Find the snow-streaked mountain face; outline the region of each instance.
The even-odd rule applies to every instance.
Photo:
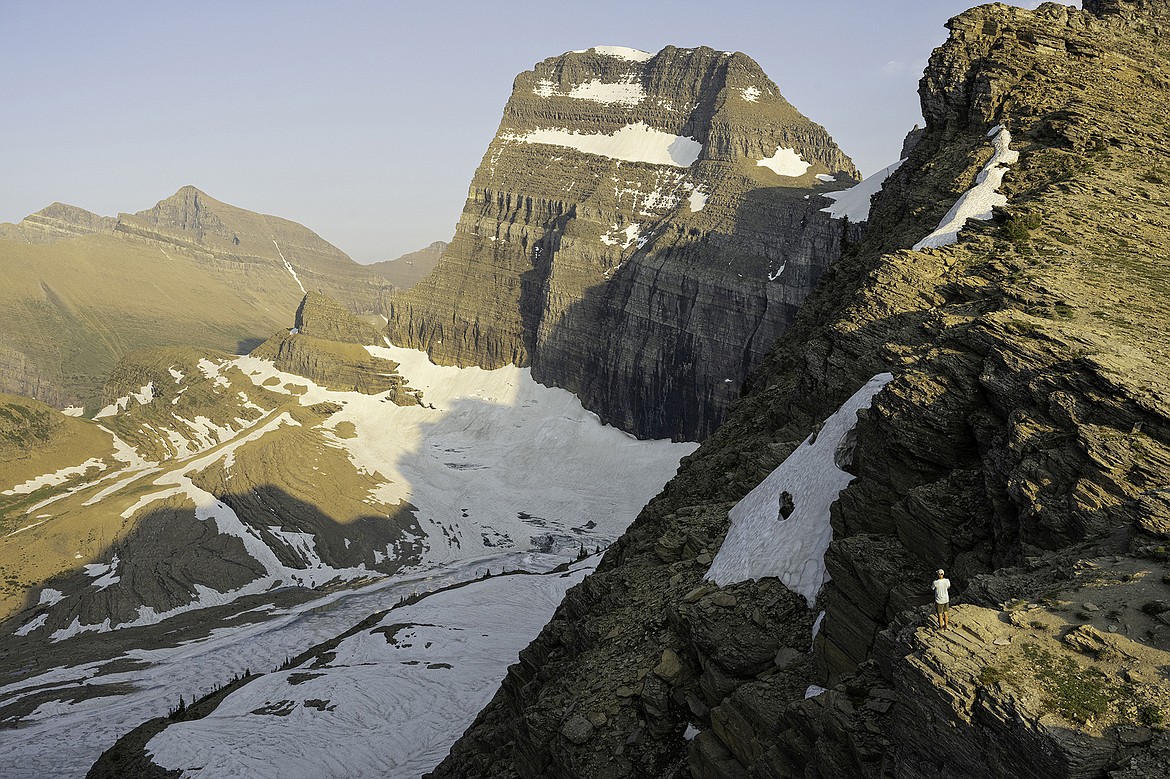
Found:
[[[494,367],[508,363],[531,366],[538,381],[570,389],[604,419],[643,436],[700,441],[713,430],[774,338],[790,324],[797,307],[857,230],[821,211],[827,203],[821,196],[848,186],[861,175],[823,128],[801,115],[753,60],[741,53],[669,46],[654,55],[610,46],[552,56],[518,76],[498,129],[476,171],[456,234],[431,275],[407,292],[390,296],[387,314],[392,340],[425,349],[441,362]]]
[[[150,676],[118,666],[113,680],[101,664],[144,646],[171,646],[196,639],[214,653],[219,637],[322,602],[436,573],[466,579],[535,551],[542,560],[564,560],[611,542],[670,477],[693,445],[639,440],[601,423],[567,391],[538,386],[527,371],[510,366],[491,371],[434,366],[422,353],[386,346],[363,349],[410,389],[408,406],[392,402],[389,392],[374,394],[333,390],[256,358],[186,350],[155,351],[125,369],[126,397],[115,397],[96,422],[69,420],[104,437],[105,451],[86,451],[46,473],[16,472],[0,486],[8,533],[0,541],[0,566],[33,560],[23,570],[30,585],[9,600],[0,646],[15,672],[0,680],[0,719],[31,728],[66,709],[78,713],[74,728],[96,728],[81,750],[91,761],[114,737],[188,694],[250,668],[265,671],[311,644],[311,636],[289,637],[280,652],[205,666],[201,675],[161,676],[152,695],[122,707],[104,698],[134,696],[136,683]],[[33,690],[55,678],[89,680],[46,692]],[[357,622],[375,607],[343,624],[332,623],[332,636]],[[100,707],[77,701],[102,698]],[[64,762],[52,772],[69,775]],[[203,650],[183,651],[187,661]],[[100,727],[89,719],[102,710]]]

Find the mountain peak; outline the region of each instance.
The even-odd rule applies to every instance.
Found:
[[[824,129],[796,110],[750,56],[711,49],[666,46],[656,54],[604,46],[552,56],[517,76],[498,130],[471,184],[471,193],[453,241],[429,276],[393,299],[387,329],[395,343],[425,348],[439,361],[493,368],[510,363],[531,366],[539,381],[571,390],[604,419],[642,436],[697,440],[712,431],[751,368],[840,250],[842,224],[820,213],[820,194],[851,184],[860,174]]]
[[[63,239],[113,230],[116,223],[116,219],[99,215],[79,207],[59,202],[55,202],[37,212],[26,217],[20,223],[0,225],[0,238],[26,243],[50,243]]]

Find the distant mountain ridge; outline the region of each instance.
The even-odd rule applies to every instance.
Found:
[[[16,224],[0,224],[0,271],[7,282],[0,291],[0,390],[27,395],[59,407],[97,404],[103,380],[119,357],[137,348],[184,344],[232,352],[245,351],[269,336],[307,291],[322,291],[356,313],[380,314],[393,283],[383,276],[360,265],[307,228],[289,220],[258,214],[216,200],[188,185],[149,210],[110,218],[58,202]]]
[[[396,343],[423,348],[440,362],[491,367],[507,364],[530,365],[537,380],[571,390],[604,419],[641,436],[699,440],[714,430],[748,374],[856,229],[819,211],[829,203],[818,195],[852,184],[860,174],[824,130],[792,107],[754,61],[740,53],[666,47],[656,55],[618,47],[597,47],[550,58],[518,76],[499,127],[472,181],[470,195],[451,244],[430,276],[390,300],[388,333]]]
[[[444,241],[435,241],[422,249],[405,254],[395,259],[378,262],[365,266],[371,271],[388,279],[397,289],[404,290],[410,289],[429,274],[437,264],[442,254],[450,245]]]

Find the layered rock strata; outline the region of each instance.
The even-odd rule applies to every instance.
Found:
[[[389,333],[394,343],[424,348],[439,362],[497,367],[509,363],[531,366],[537,381],[570,389],[605,420],[643,436],[698,440],[712,432],[745,380],[852,233],[849,226],[818,211],[826,203],[816,195],[853,182],[858,172],[825,131],[791,106],[755,62],[743,54],[669,47],[654,55],[610,46],[551,57],[517,78],[498,131],[474,177],[457,232],[433,273],[411,290],[391,299]]]
[[[957,777],[1138,777],[1170,773],[1169,684],[1164,672],[1170,651],[1170,405],[1165,357],[1170,226],[1166,222],[1166,105],[1170,83],[1166,3],[1086,0],[1083,11],[1050,4],[1031,11],[993,4],[956,16],[920,83],[926,131],[876,202],[865,241],[837,264],[750,381],[746,397],[606,556],[597,573],[571,592],[539,638],[522,653],[494,699],[432,776]],[[704,579],[728,532],[728,510],[771,473],[858,388],[885,371],[893,374],[838,453],[837,464],[856,477],[831,507],[833,539],[824,558],[830,578],[812,609],[771,577],[720,588]],[[975,184],[994,152],[988,140],[1005,128],[1017,157],[998,190],[1007,200],[989,220],[968,222],[953,244],[911,252]],[[932,627],[928,583],[941,566],[953,582],[952,631]]]

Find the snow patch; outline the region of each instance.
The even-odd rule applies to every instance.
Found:
[[[64,599],[65,595],[60,591],[50,588],[46,588],[41,591],[39,598],[38,605],[53,605]]]
[[[828,576],[823,557],[831,539],[830,508],[842,490],[855,478],[836,464],[836,453],[856,424],[858,411],[870,406],[873,398],[893,377],[887,372],[871,379],[826,420],[818,433],[811,435],[753,490],[729,511],[730,529],[705,578],[722,586],[742,581],[778,577],[790,590],[804,596],[811,607]],[[781,512],[785,504],[792,509],[786,519]]]
[[[809,699],[818,696],[827,692],[826,688],[814,684],[808,686],[804,694],[804,699]]]
[[[643,122],[637,122],[623,127],[611,134],[583,133],[566,129],[544,128],[534,130],[524,135],[502,134],[499,139],[530,144],[542,144],[570,148],[586,153],[618,160],[684,167],[689,167],[697,160],[702,150],[702,144],[690,137],[678,136],[651,128]]]
[[[105,470],[106,464],[102,459],[94,457],[79,465],[63,468],[52,473],[40,475],[4,491],[0,492],[1,495],[27,494],[46,486],[57,486],[64,483],[74,476],[84,475],[90,468],[96,468],[100,471]]]
[[[688,202],[691,212],[701,212],[708,202],[709,195],[701,190],[697,189],[688,194]]]
[[[863,222],[868,220],[872,196],[880,190],[885,180],[897,170],[906,160],[901,160],[872,175],[850,188],[834,192],[824,193],[824,197],[834,201],[832,205],[820,210],[835,218],[848,218],[850,222]]]
[[[173,366],[168,368],[168,371],[174,379],[176,384],[180,383],[184,377],[184,373]]]
[[[758,101],[761,94],[761,92],[756,86],[750,86],[740,90],[741,97],[745,101],[754,103]]]
[[[69,406],[63,409],[61,413],[62,413],[68,416],[79,417],[84,413],[84,407],[78,406]]]
[[[777,146],[776,152],[771,156],[757,161],[757,166],[763,166],[781,176],[790,177],[798,177],[804,174],[811,164],[805,161],[794,149]]]
[[[86,575],[96,579],[91,583],[93,587],[102,590],[120,581],[120,577],[117,572],[120,561],[119,556],[115,554],[112,558],[111,562],[107,564],[89,564],[84,567]]]
[[[139,405],[144,405],[150,403],[153,399],[153,387],[150,381],[147,384],[141,387],[137,393],[133,393],[119,398],[111,404],[103,408],[95,414],[94,418],[97,419],[112,416],[122,411],[125,411],[129,406],[129,402],[132,398],[137,401]]]
[[[975,184],[960,196],[935,229],[912,247],[915,251],[927,248],[935,248],[953,244],[958,241],[958,234],[969,219],[986,220],[992,218],[994,207],[1007,205],[1007,197],[998,191],[1008,167],[1018,161],[1019,153],[1010,149],[1011,135],[1004,127],[997,125],[989,133],[995,153],[977,176]]]
[[[626,249],[639,238],[641,228],[639,223],[633,223],[622,229],[617,224],[612,225],[610,231],[602,235],[600,240],[607,245],[621,245],[622,249]]]
[[[547,79],[540,80],[534,90],[534,94],[546,98],[557,96],[566,97],[604,104],[614,104],[630,106],[637,106],[645,99],[646,94],[641,84],[635,82],[635,75],[629,74],[621,82],[605,82],[595,79],[574,86],[567,92],[561,91],[555,83]]]
[[[303,294],[307,294],[305,289],[300,281],[298,276],[290,262],[286,259],[279,247],[275,239],[271,239],[286,269],[292,276],[297,285]]]
[[[811,631],[811,639],[815,640],[822,626],[823,621],[826,615],[826,611],[822,610],[818,614],[814,621]]]
[[[815,178],[820,181],[826,183],[835,182],[837,177],[827,174],[815,174]]]
[[[47,620],[49,614],[45,613],[38,616],[15,631],[15,636],[26,636],[33,631],[43,626]]]

